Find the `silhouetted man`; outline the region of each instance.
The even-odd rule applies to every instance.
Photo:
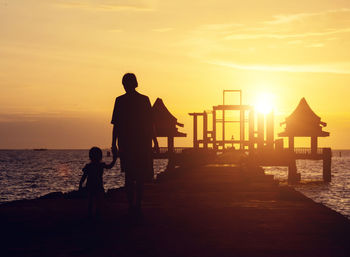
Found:
[[[116,150],[116,143],[118,139],[118,148],[122,172],[125,172],[125,185],[129,206],[129,211],[141,211],[141,205],[144,182],[153,178],[152,140],[153,137],[155,146],[158,150],[158,144],[154,134],[154,130],[152,112],[150,101],[148,97],[139,93],[135,90],[138,85],[135,74],[128,73],[123,76],[122,83],[126,93],[116,98],[111,124],[112,122],[113,126],[112,150]]]

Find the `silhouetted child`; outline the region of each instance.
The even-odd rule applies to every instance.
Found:
[[[88,194],[88,213],[89,217],[93,217],[93,209],[95,205],[96,211],[96,215],[100,214],[102,202],[104,197],[103,176],[104,169],[111,169],[114,165],[116,161],[117,157],[116,151],[113,151],[113,161],[109,164],[105,164],[102,160],[102,152],[100,148],[96,147],[92,147],[89,151],[89,157],[91,161],[90,163],[86,164],[82,170],[83,174],[81,178],[79,186],[80,191],[84,182],[87,179],[86,185]]]

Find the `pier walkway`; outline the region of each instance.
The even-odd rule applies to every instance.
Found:
[[[308,199],[290,187],[277,185],[271,176],[264,175],[261,169],[242,169],[230,166],[209,166],[197,168],[179,168],[160,175],[157,182],[146,186],[144,200],[144,220],[133,221],[126,214],[127,204],[122,190],[110,191],[107,196],[102,220],[90,225],[86,218],[86,200],[67,197],[51,197],[54,199],[40,199],[16,202],[0,205],[1,248],[2,256],[190,256],[264,256],[269,257],[280,256],[325,256],[329,257],[350,256],[350,247],[348,240],[350,233],[350,223],[348,219],[327,208]]]

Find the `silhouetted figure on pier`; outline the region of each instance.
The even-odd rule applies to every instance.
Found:
[[[83,174],[80,181],[79,186],[79,190],[81,190],[84,182],[86,179],[87,181],[86,185],[88,193],[88,213],[89,217],[93,217],[93,209],[96,208],[96,216],[100,215],[102,207],[104,195],[103,179],[103,175],[104,169],[111,169],[114,165],[116,161],[117,157],[117,152],[113,150],[113,161],[109,164],[105,164],[102,160],[102,152],[100,148],[96,147],[92,147],[89,151],[89,157],[91,162],[85,165],[83,169]]]
[[[155,136],[153,117],[150,101],[148,97],[139,93],[135,90],[138,85],[135,74],[128,73],[123,76],[122,83],[126,93],[116,98],[112,119],[113,129],[112,146],[113,152],[117,149],[116,144],[118,140],[118,148],[121,166],[121,171],[125,173],[125,185],[129,206],[129,212],[134,212],[139,213],[141,210],[141,205],[144,182],[153,179],[152,139],[157,150],[159,149],[157,140]]]

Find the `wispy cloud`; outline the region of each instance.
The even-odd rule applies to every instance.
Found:
[[[208,61],[213,64],[239,69],[269,71],[300,72],[321,72],[349,74],[350,66],[341,62],[349,61],[349,56],[346,42],[350,41],[350,9],[337,9],[311,13],[300,13],[288,15],[279,15],[273,16],[272,20],[258,21],[247,24],[230,23],[224,24],[209,24],[199,26],[192,31],[184,42],[189,49],[187,54],[204,62],[211,60],[221,60],[219,61]],[[301,62],[314,63],[314,64],[299,66]],[[258,60],[260,64],[253,64]],[[282,62],[286,65],[278,65]],[[246,65],[240,63],[248,63]]]
[[[326,45],[322,43],[315,43],[313,44],[308,45],[305,47],[318,48],[323,47]]]
[[[338,14],[347,14],[347,16],[350,12],[350,9],[346,8],[340,8],[342,9],[328,10],[320,12],[311,12],[307,13],[303,12],[303,13],[290,14],[286,15],[275,15],[273,19],[273,20],[263,22],[266,24],[281,24],[288,23],[300,20],[307,18],[319,16],[324,16]]]
[[[316,37],[320,37],[338,34],[342,33],[346,33],[350,32],[350,28],[343,28],[341,29],[333,29],[325,31],[316,32],[294,33],[284,33],[286,34],[280,33],[253,33],[233,34],[225,37],[225,39],[230,40],[237,40],[256,39],[265,39],[263,38],[272,39],[286,39],[297,38]]]
[[[207,61],[207,63],[231,68],[235,69],[246,70],[262,71],[279,72],[291,72],[314,73],[325,73],[346,74],[350,74],[350,62],[338,63],[322,63],[316,64],[294,65],[290,65],[286,64],[276,65],[254,64],[243,64],[237,63],[218,60],[214,60],[212,61]]]
[[[106,11],[154,11],[154,5],[153,1],[139,0],[130,0],[106,1],[102,0],[100,1],[94,0],[89,2],[79,1],[61,1],[54,3],[54,5],[63,8],[73,8],[89,10]]]
[[[172,31],[174,28],[168,27],[164,28],[158,28],[152,29],[152,31],[161,33],[166,32]]]

